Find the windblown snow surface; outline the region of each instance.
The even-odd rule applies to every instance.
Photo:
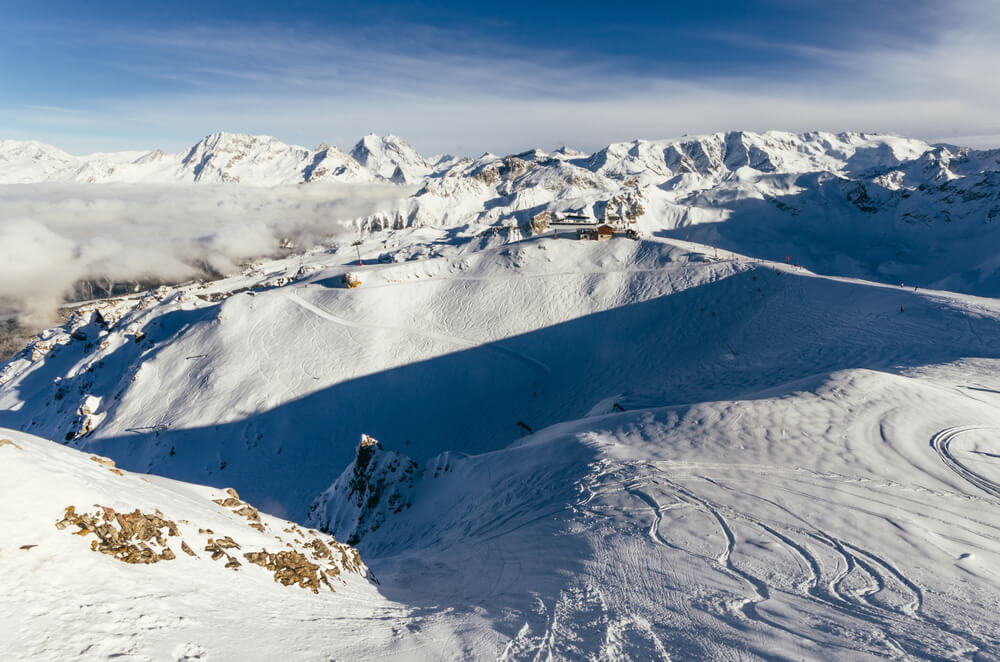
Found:
[[[817,137],[744,136],[746,164],[720,133],[717,160],[670,159],[670,147],[691,157],[694,142],[657,145],[659,167],[640,144],[584,157],[567,153],[464,164],[467,175],[431,175],[397,219],[360,219],[362,244],[328,243],[292,257],[259,262],[225,279],[160,289],[80,306],[67,325],[46,331],[0,370],[0,453],[0,644],[9,659],[544,659],[730,660],[1000,659],[1000,309],[987,245],[965,271],[958,249],[991,239],[995,187],[974,184],[994,176],[993,154],[963,152],[965,172],[940,192],[914,163],[943,148],[892,138],[868,140],[864,166],[901,172],[857,197],[849,154]],[[311,528],[357,548],[365,566],[319,594],[278,583],[252,563],[235,570],[209,558],[202,528],[224,532],[256,550],[290,527],[276,518],[299,522],[299,538],[273,544],[302,545]],[[90,538],[56,528],[69,504],[91,513],[100,505],[183,518],[198,556],[133,566],[90,550]],[[577,241],[567,229],[525,231],[523,216],[610,201],[628,208],[640,193],[639,240]],[[796,214],[761,196],[747,218],[736,204],[769,189],[760,182],[785,167],[789,180],[822,179],[830,185],[798,187]],[[226,486],[266,513],[267,535],[217,503]],[[697,199],[671,199],[679,179],[702,178]],[[919,228],[901,220],[913,197],[924,201]],[[795,260],[767,242],[773,234],[798,250]],[[115,459],[121,475],[89,456]],[[937,245],[956,226],[956,246]],[[437,224],[419,222],[437,204]],[[925,286],[953,282],[959,292]]]

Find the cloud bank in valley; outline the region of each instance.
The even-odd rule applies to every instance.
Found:
[[[234,272],[242,261],[275,253],[282,238],[287,237],[302,245],[347,232],[344,221],[392,208],[404,192],[397,187],[374,185],[334,185],[263,188],[244,186],[35,184],[0,186],[0,314],[16,314],[29,326],[49,323],[55,310],[80,281],[88,280],[176,282],[209,274]]]

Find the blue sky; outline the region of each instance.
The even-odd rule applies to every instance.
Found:
[[[101,149],[180,149],[215,130],[265,133],[310,147],[323,141],[347,147],[368,131],[400,134],[422,151],[472,154],[568,144],[588,151],[613,141],[735,129],[848,130],[888,131],[935,139],[962,137],[989,144],[1000,131],[1000,87],[993,82],[1000,62],[1000,3],[990,0],[925,1],[783,0],[634,3],[610,2],[397,3],[271,2],[0,1],[0,138],[39,139],[78,153]]]

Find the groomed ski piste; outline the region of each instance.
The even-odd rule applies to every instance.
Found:
[[[520,239],[430,227],[387,229],[256,264],[240,274],[79,305],[68,324],[45,332],[0,369],[0,519],[0,616],[7,659],[276,659],[733,660],[1000,659],[1000,302],[994,298],[837,275],[835,255],[823,274],[733,246],[689,241],[645,218],[641,238],[586,242],[551,230]],[[80,513],[160,513],[180,530],[163,538],[177,558],[133,566],[91,549],[95,537],[57,526],[71,504]],[[235,570],[211,550],[223,534],[242,546],[226,557],[287,547],[312,559],[312,539],[360,552],[360,562],[317,593],[277,581],[273,571],[246,560]],[[262,532],[237,511],[250,504],[260,510]],[[177,551],[182,538],[199,558]]]

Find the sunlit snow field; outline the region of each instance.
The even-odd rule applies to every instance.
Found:
[[[453,164],[383,211],[344,211],[336,232],[263,257],[240,253],[222,278],[185,282],[79,307],[67,324],[46,330],[0,369],[0,450],[0,582],[0,619],[14,634],[10,657],[76,659],[369,659],[997,659],[1000,648],[1000,314],[989,215],[996,204],[996,153],[947,154],[918,141],[847,134],[718,136],[612,147],[590,156],[531,155]],[[89,549],[89,541],[53,527],[66,505],[158,508],[193,531],[209,526],[260,547],[271,541],[212,502],[226,486],[263,511],[276,535],[293,522],[356,544],[367,569],[318,594],[276,583],[259,567],[225,568],[207,556],[130,567]],[[642,202],[638,237],[580,242],[571,228],[529,226],[535,214],[603,203],[619,193],[624,205]],[[305,193],[301,225],[286,225],[284,192],[192,193],[189,210],[226,195],[216,232],[233,209],[261,218],[266,244],[294,228],[322,229],[319,198]],[[174,238],[198,236],[198,219],[182,210]],[[362,433],[382,442],[367,460],[356,459]],[[120,475],[89,459],[92,454],[116,460]],[[52,210],[79,204],[59,196]]]

